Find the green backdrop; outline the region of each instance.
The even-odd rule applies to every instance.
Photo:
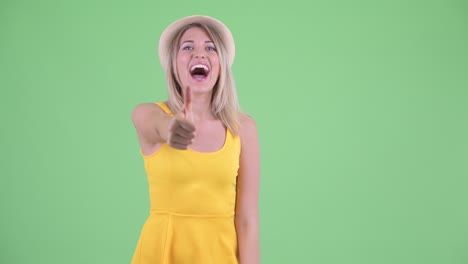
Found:
[[[221,20],[229,26],[236,40],[237,54],[233,69],[242,108],[256,119],[261,143],[262,165],[260,204],[262,263],[379,264],[468,264],[468,2],[463,0],[411,1],[406,0],[388,1],[204,1],[96,0],[62,1],[2,0],[0,4],[0,114],[1,120],[0,263],[113,263],[129,263],[141,229],[149,211],[148,186],[130,113],[138,103],[164,100],[166,96],[164,76],[157,57],[157,44],[161,31],[174,20],[192,14],[208,14]]]

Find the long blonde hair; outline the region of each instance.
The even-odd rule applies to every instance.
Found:
[[[218,54],[220,65],[220,70],[218,79],[214,87],[211,102],[211,109],[214,115],[221,120],[226,127],[233,133],[238,134],[239,120],[243,114],[240,108],[235,85],[231,68],[227,61],[227,52],[224,44],[218,33],[212,28],[205,24],[199,23],[184,25],[171,41],[169,56],[166,75],[168,94],[168,106],[172,112],[176,114],[182,111],[183,101],[182,91],[177,70],[176,59],[180,40],[185,31],[193,27],[198,27],[206,31],[206,32],[214,43]]]

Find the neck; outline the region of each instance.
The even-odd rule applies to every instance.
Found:
[[[211,101],[212,93],[208,93],[202,94],[194,93],[192,94],[191,103],[191,112],[194,119],[194,121],[199,121],[203,120],[212,119],[214,118],[214,116],[211,109]]]

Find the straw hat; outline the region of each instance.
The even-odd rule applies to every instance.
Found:
[[[162,33],[159,42],[159,56],[160,62],[165,71],[168,64],[168,60],[170,48],[170,43],[171,41],[179,31],[183,27],[189,24],[198,23],[205,24],[214,29],[220,36],[226,48],[227,54],[227,61],[231,67],[234,61],[235,53],[235,45],[233,37],[230,31],[223,23],[218,20],[208,16],[194,15],[196,16],[189,16],[178,20],[169,25]]]

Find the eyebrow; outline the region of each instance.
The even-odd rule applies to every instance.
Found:
[[[181,43],[183,44],[189,42],[190,43],[194,43],[194,41],[192,40],[187,40]],[[212,41],[205,41],[205,43],[213,43],[214,45],[214,42]]]

